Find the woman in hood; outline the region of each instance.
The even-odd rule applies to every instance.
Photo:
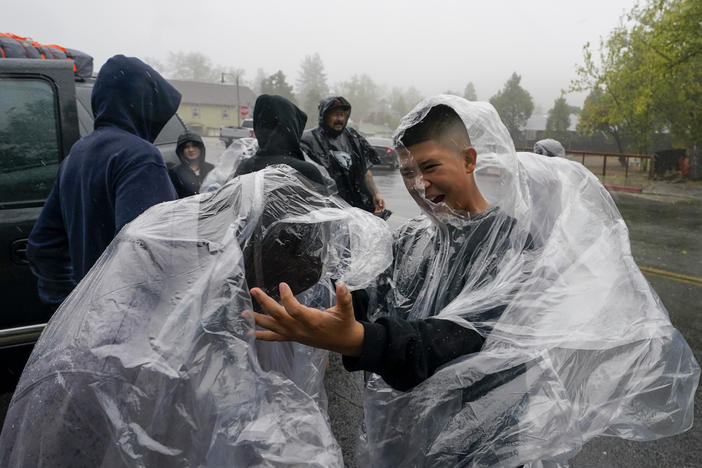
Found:
[[[187,131],[180,135],[177,142],[176,153],[181,161],[181,164],[169,170],[169,174],[179,198],[182,198],[197,194],[205,177],[215,166],[205,161],[206,150],[201,137],[197,134],[191,131]]]

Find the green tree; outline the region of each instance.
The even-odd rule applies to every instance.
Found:
[[[612,117],[614,110],[614,102],[610,94],[604,92],[600,87],[595,87],[590,93],[585,100],[576,129],[579,134],[587,136],[602,135],[606,138],[612,138],[617,146],[619,152],[625,152],[626,144],[624,138],[625,132],[620,123],[617,123],[617,119]]]
[[[267,77],[266,73],[262,68],[258,68],[256,74],[255,78],[253,80],[252,84],[252,88],[256,94],[263,94],[262,87],[261,87],[263,82]]]
[[[142,60],[146,63],[161,74],[166,75],[168,71],[167,67],[163,64],[163,62],[158,59],[154,57],[146,57]]]
[[[345,97],[352,104],[352,117],[355,121],[360,123],[368,118],[370,114],[380,111],[380,89],[372,79],[366,74],[354,75],[347,81],[340,83],[336,88],[337,93]]]
[[[296,92],[299,104],[303,111],[307,113],[308,117],[307,128],[316,125],[318,112],[318,105],[321,100],[329,95],[329,89],[323,63],[318,53],[312,55],[307,55],[302,61],[300,73],[296,83]]]
[[[218,65],[214,64],[210,58],[199,52],[181,52],[169,52],[167,60],[163,63],[155,58],[147,58],[146,62],[150,64],[154,69],[168,78],[194,81],[209,82],[220,82],[223,76],[229,82],[239,79],[240,84],[244,85],[243,77],[245,73],[244,69],[228,66]]]
[[[521,129],[525,126],[534,109],[534,104],[531,95],[524,89],[520,86],[521,76],[514,72],[505,84],[504,88],[495,95],[490,98],[490,103],[494,106],[513,139],[515,144],[522,143],[522,138]]]
[[[548,115],[546,123],[545,133],[547,137],[554,138],[565,145],[567,145],[570,139],[569,129],[571,122],[570,115],[579,111],[577,107],[569,106],[564,96],[561,96],[554,101],[554,106],[548,111]]]
[[[476,101],[478,100],[476,91],[474,86],[472,82],[469,82],[466,86],[464,90],[463,97],[468,100],[471,101]]]
[[[603,96],[601,105],[606,105],[606,112],[593,112],[599,123],[628,132],[632,140],[631,150],[645,152],[653,151],[653,137],[656,132],[669,132],[677,144],[691,148],[702,134],[702,3],[697,0],[651,0],[642,6],[634,7],[626,16],[621,26],[614,29],[600,45],[599,61],[594,57],[588,43],[584,50],[584,64],[578,68],[578,78],[570,85],[573,90],[592,90],[599,88]]]
[[[199,52],[175,52],[177,53],[169,52],[166,67],[168,76],[171,78],[194,81],[215,82],[220,79],[220,75],[214,68],[210,58]]]
[[[702,3],[698,0],[660,0],[651,2],[643,8],[635,8],[630,15],[635,24],[630,33],[630,42],[642,57],[639,67],[640,73],[651,76],[646,88],[640,90],[650,96],[650,103],[658,125],[670,131],[676,144],[690,148],[696,143],[702,141]]]
[[[287,83],[285,74],[280,70],[277,72],[262,80],[260,85],[261,93],[274,94],[282,96],[295,103],[295,97],[293,91],[293,87]]]
[[[412,109],[423,99],[423,95],[414,87],[410,87],[405,90],[397,87],[393,87],[388,100],[389,102],[389,119],[387,123],[391,128],[395,128],[399,125],[400,119]]]

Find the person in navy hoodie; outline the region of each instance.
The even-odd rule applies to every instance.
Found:
[[[91,104],[94,116],[94,131],[74,144],[67,158],[61,163],[54,186],[29,237],[27,253],[31,268],[38,280],[39,297],[50,306],[58,306],[87,273],[122,227],[153,205],[177,198],[162,156],[152,142],[177,110],[181,97],[180,93],[157,72],[137,58],[115,55],[106,62],[98,74],[91,94]]]

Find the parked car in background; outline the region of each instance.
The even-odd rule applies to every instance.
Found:
[[[220,127],[220,140],[228,147],[234,140],[242,138],[255,138],[253,127],[253,119],[244,119],[240,126],[224,126]]]
[[[385,167],[394,169],[399,167],[399,158],[394,148],[392,139],[388,138],[372,137],[368,137],[367,140],[373,147],[381,162],[380,164],[374,165],[374,167]]]

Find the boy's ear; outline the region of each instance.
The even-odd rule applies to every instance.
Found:
[[[466,146],[461,152],[461,156],[463,157],[464,166],[467,173],[473,173],[475,169],[476,165],[477,156],[477,152],[474,147],[470,146]]]

